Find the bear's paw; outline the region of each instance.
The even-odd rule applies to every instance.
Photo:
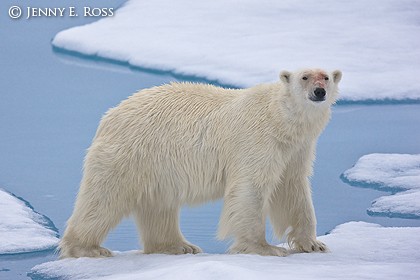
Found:
[[[298,252],[304,252],[308,253],[315,252],[326,252],[328,251],[328,247],[322,242],[317,240],[304,240],[306,241],[300,240],[302,241],[294,241],[293,244],[293,249]]]
[[[234,254],[255,254],[263,256],[279,256],[281,257],[286,256],[290,253],[284,248],[271,245],[267,244],[250,244],[244,243],[242,244],[238,244],[233,246],[229,249],[229,253]]]
[[[147,248],[145,248],[144,253],[147,254],[168,254],[172,255],[191,254],[195,254],[202,253],[202,249],[201,248],[197,246],[187,242],[182,242],[184,243],[176,244],[155,246]]]

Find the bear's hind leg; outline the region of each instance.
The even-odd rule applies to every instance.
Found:
[[[144,247],[144,254],[189,254],[187,253],[195,254],[200,253],[203,251],[198,247],[186,241],[179,228],[179,207],[167,208],[159,207],[149,203],[138,207],[136,214],[135,212],[136,221]]]
[[[104,240],[109,231],[119,223],[124,215],[123,209],[116,207],[110,209],[110,205],[116,205],[105,199],[94,199],[94,196],[88,195],[84,193],[80,193],[77,199],[74,211],[71,217],[67,223],[67,227],[60,242],[59,247],[60,258],[65,258],[72,257],[76,258],[81,257],[109,257],[113,255],[109,250],[100,246]]]

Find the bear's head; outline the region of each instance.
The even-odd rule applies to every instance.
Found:
[[[315,105],[325,104],[330,105],[335,102],[338,94],[338,83],[340,82],[342,75],[341,71],[337,70],[330,73],[320,69],[305,69],[303,70],[294,72],[284,71],[280,72],[280,79],[289,90],[292,95],[298,100],[302,100]]]

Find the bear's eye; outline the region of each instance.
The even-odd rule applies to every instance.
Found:
[[[307,80],[309,78],[305,76],[301,78],[304,80]]]
[[[327,81],[329,80],[329,77],[327,77],[323,78]]]

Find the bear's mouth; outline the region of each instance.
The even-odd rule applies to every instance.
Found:
[[[317,102],[322,102],[326,100],[325,96],[321,97],[317,97],[317,96],[310,95],[309,98],[311,101],[315,102],[319,103]]]

